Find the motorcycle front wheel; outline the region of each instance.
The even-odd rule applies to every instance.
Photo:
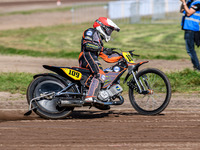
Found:
[[[134,108],[139,114],[146,115],[155,115],[161,113],[168,105],[170,101],[171,97],[171,86],[169,81],[166,75],[161,71],[157,69],[152,68],[148,68],[138,72],[136,76],[137,79],[140,83],[140,85],[143,91],[147,91],[146,92],[140,93],[138,88],[136,84],[133,79],[132,79],[131,83],[135,86],[129,87],[129,98],[131,103]]]
[[[26,93],[28,105],[33,98],[38,97],[42,95],[48,94],[54,92],[56,93],[60,91],[64,88],[70,83],[66,82],[68,81],[64,82],[59,79],[52,76],[40,76],[36,78],[30,83],[30,84],[27,90],[27,95]],[[36,107],[36,109],[34,109],[35,113],[39,115],[41,117],[47,119],[60,119],[65,118],[71,114],[74,108],[74,107],[67,108],[65,107],[59,107],[57,104],[58,98],[49,96],[49,97],[42,98],[38,101],[33,101],[32,106],[32,107]],[[75,92],[76,90],[75,88],[71,88],[69,92]]]

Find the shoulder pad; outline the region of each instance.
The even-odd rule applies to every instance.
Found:
[[[88,29],[84,32],[85,37],[86,36],[90,36],[91,37],[94,33],[95,31],[91,28],[90,28]]]
[[[88,28],[90,29],[85,30],[83,36],[84,39],[87,40],[93,41],[93,36],[95,32],[96,31],[92,28]]]

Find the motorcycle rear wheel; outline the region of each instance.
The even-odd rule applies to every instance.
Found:
[[[43,95],[41,94],[46,94],[50,93],[55,92],[55,93],[61,90],[68,85],[69,82],[64,82],[60,80],[57,78],[50,76],[40,76],[36,78],[30,83],[30,84],[27,90],[27,95],[26,93],[28,105],[29,104],[30,104],[31,99]],[[60,119],[68,117],[72,112],[74,108],[75,107],[59,107],[57,104],[58,98],[49,99],[45,98],[41,99],[43,100],[37,101],[33,101],[32,106],[33,107],[37,107],[37,109],[34,109],[34,112],[41,117],[47,119]],[[77,90],[73,87],[70,92],[74,92]]]
[[[134,108],[139,114],[146,115],[155,115],[161,113],[168,105],[170,101],[171,97],[171,86],[169,81],[166,75],[161,71],[157,69],[153,68],[148,68],[142,70],[137,73],[136,77],[138,80],[141,79],[142,83],[146,89],[150,91],[151,92],[147,94],[140,94],[136,85],[136,83],[132,83],[136,86],[133,88],[129,87],[129,98],[131,103]],[[144,82],[144,78],[147,82],[146,83]],[[149,87],[145,86],[148,84]]]

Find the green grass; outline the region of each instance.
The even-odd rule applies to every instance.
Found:
[[[6,48],[2,46],[0,46],[0,53],[6,55],[22,55],[26,56],[39,57],[48,57],[63,58],[78,58],[78,57],[80,53],[81,52],[67,52],[63,50],[62,50],[58,52],[47,52],[28,50],[24,50],[12,48]]]
[[[80,51],[81,45],[81,38],[83,33],[86,28],[92,27],[92,23],[88,23],[84,24],[66,25],[61,25],[46,27],[40,27],[14,30],[0,31],[0,54],[5,54],[24,55],[38,57],[56,57],[77,58]],[[119,33],[113,32],[111,41],[107,43],[103,42],[105,47],[114,47],[119,48],[124,50],[130,50],[135,49],[137,54],[141,54],[140,58],[151,59],[164,59],[171,60],[180,59],[184,58],[189,59],[185,49],[185,45],[183,37],[183,31],[181,30],[179,25],[172,24],[168,25],[160,24],[137,24],[131,25],[119,24],[121,30]],[[200,51],[197,50],[197,54],[200,55]],[[69,55],[73,53],[76,55]]]
[[[12,93],[18,93],[25,94],[26,92],[26,90],[29,84],[32,80],[33,78],[33,74],[27,73],[0,73],[0,91],[4,91]]]
[[[193,92],[199,92],[200,90],[200,73],[198,72],[192,71],[194,70],[185,69],[185,70],[178,72],[167,73],[167,75],[170,81],[172,89],[172,92],[188,93]],[[28,86],[33,79],[33,74],[27,73],[0,73],[0,91],[4,91],[14,93],[18,93],[25,94]],[[127,92],[128,90],[128,86],[125,84],[121,84],[124,90],[125,91]],[[122,76],[121,81],[121,83],[122,83],[124,79]]]
[[[195,71],[188,69],[186,69],[180,72],[168,73],[167,74],[167,75],[170,81],[172,87],[172,91],[175,92],[184,92],[188,93],[189,92],[199,92],[200,90],[200,72]]]

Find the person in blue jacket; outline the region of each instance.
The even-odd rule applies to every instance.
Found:
[[[200,42],[199,38],[200,24],[200,0],[190,0],[186,2],[186,0],[180,0],[182,3],[180,12],[183,13],[182,24],[182,28],[185,32],[184,39],[185,39],[186,47],[187,52],[191,58],[191,60],[193,64],[193,68],[196,70],[200,71],[200,67],[199,60],[196,53],[195,48],[195,42],[199,47],[199,42]]]

